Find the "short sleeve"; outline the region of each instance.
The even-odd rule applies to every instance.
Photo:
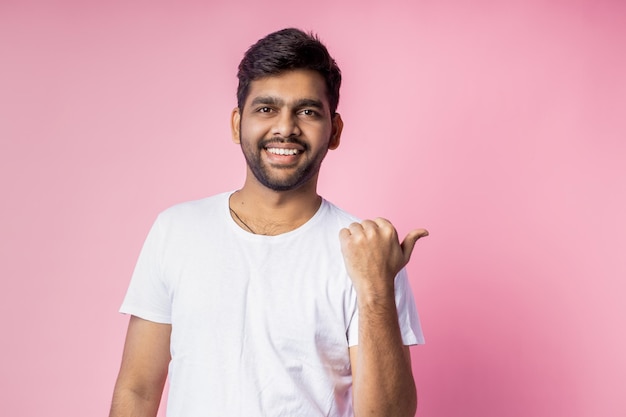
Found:
[[[171,324],[171,303],[168,288],[164,279],[162,267],[164,233],[159,216],[153,225],[144,243],[137,262],[124,300],[120,309],[121,313],[134,315],[153,322]]]
[[[404,345],[424,344],[425,343],[416,306],[406,270],[403,268],[395,278],[395,298],[398,314],[400,328]]]
[[[413,345],[425,343],[417,310],[406,270],[403,268],[397,275],[395,279],[395,301],[398,315],[399,325],[404,346],[405,345]],[[349,347],[358,345],[358,327],[359,322],[358,309],[355,309],[347,334]]]

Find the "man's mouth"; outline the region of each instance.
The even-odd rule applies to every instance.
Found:
[[[297,139],[289,138],[291,139],[276,139],[268,140],[261,144],[262,147],[265,151],[270,159],[280,164],[293,162],[306,151],[307,147],[304,143],[300,143]]]
[[[301,151],[297,149],[291,148],[285,148],[269,147],[265,150],[269,153],[276,155],[289,155],[287,156],[295,155],[299,154]]]

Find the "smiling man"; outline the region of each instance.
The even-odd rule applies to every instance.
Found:
[[[167,413],[168,417],[223,416],[414,416],[417,400],[408,346],[424,342],[405,268],[417,240],[428,233],[423,229],[413,230],[400,242],[393,226],[382,218],[361,221],[317,195],[318,173],[327,152],[339,146],[343,123],[337,109],[342,74],[320,40],[297,29],[285,29],[266,36],[248,50],[239,66],[238,105],[231,114],[232,140],[241,147],[247,164],[246,179],[241,189],[172,207],[159,215],[144,244],[121,311],[131,315],[122,361],[109,416],[156,416],[166,377],[170,379]]]

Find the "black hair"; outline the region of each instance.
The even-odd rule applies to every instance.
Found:
[[[248,49],[239,65],[237,75],[239,82],[237,92],[237,101],[239,109],[242,110],[249,91],[250,83],[255,80],[268,76],[275,75],[285,71],[299,69],[306,69],[318,72],[325,80],[331,116],[335,114],[339,100],[339,91],[341,83],[341,72],[335,61],[330,55],[327,49],[321,42],[317,36],[312,33],[308,34],[298,29],[288,28],[271,33],[258,41]]]

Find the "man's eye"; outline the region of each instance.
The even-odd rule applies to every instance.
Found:
[[[309,109],[305,109],[301,111],[302,114],[308,116],[313,116],[317,115],[317,112],[313,110]]]
[[[269,113],[272,109],[269,107],[262,107],[258,109],[258,112],[263,113]]]

